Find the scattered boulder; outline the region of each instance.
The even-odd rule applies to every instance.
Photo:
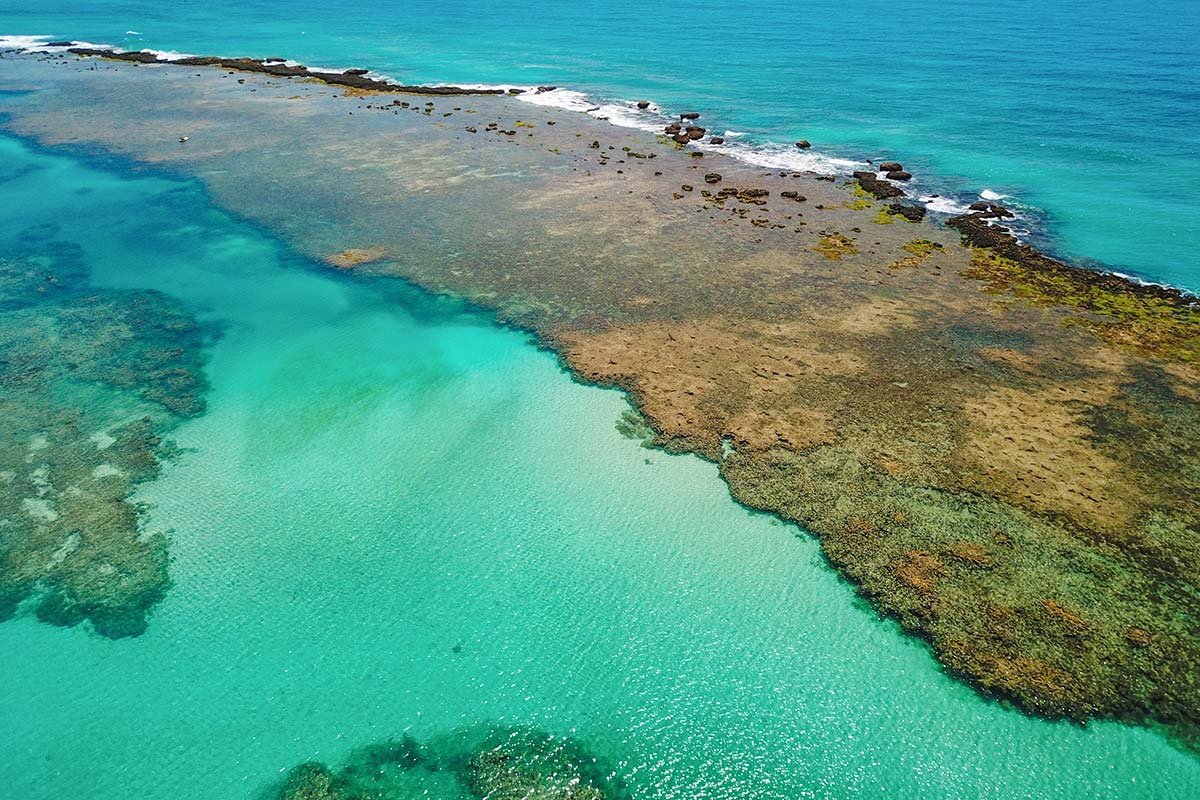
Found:
[[[904,196],[903,191],[894,185],[884,180],[879,179],[875,173],[866,171],[857,171],[852,174],[863,189],[878,199],[885,199]]]
[[[705,182],[709,184],[714,184],[718,183],[722,180],[722,176],[718,173],[713,172],[711,173],[707,173],[704,177]]]
[[[556,90],[559,87],[555,86],[537,86],[535,92],[536,94],[540,94]]]
[[[682,113],[678,117],[682,120],[695,120],[700,117],[700,113],[696,112],[688,112]]]
[[[811,143],[807,140],[801,140],[796,142],[795,146],[800,149],[808,149],[811,147]]]
[[[680,133],[683,127],[678,123],[670,123],[663,131],[668,135],[674,135]]]
[[[687,134],[681,132],[677,133],[672,137],[675,142],[679,144],[688,144],[691,140]]]
[[[911,173],[903,170],[895,170],[893,171],[888,171],[885,177],[890,180],[901,181],[909,181],[912,177]]]
[[[352,69],[348,69],[343,72],[344,75],[351,76],[362,76],[368,74],[369,70],[360,68],[354,68]]]
[[[993,219],[1010,218],[1015,217],[1015,213],[1001,205],[987,201],[980,200],[972,203],[968,206],[970,211],[981,212],[979,215],[982,219]]]
[[[898,203],[894,203],[887,207],[890,213],[900,216],[911,222],[919,222],[923,220],[927,211],[926,207],[922,205],[918,205]]]
[[[888,161],[889,162],[884,162],[879,165],[879,171],[886,172],[894,172],[903,171],[903,165],[898,162]]]
[[[806,197],[793,190],[785,190],[780,193],[781,198],[790,199],[799,202],[806,202]]]
[[[706,128],[695,126],[688,126],[685,130],[687,137],[694,141],[702,138],[706,133]]]
[[[742,203],[756,205],[765,205],[770,192],[766,189],[756,188],[744,188],[726,187],[717,192],[714,199],[719,204],[723,204],[726,199],[733,198]]]
[[[508,88],[508,94],[513,95],[518,95],[523,93],[523,90],[516,88]]]
[[[719,145],[724,144],[724,137],[714,136],[708,140],[710,144]]]
[[[599,142],[594,140],[588,147],[590,148],[588,149],[600,149],[600,144]]]
[[[693,186],[689,184],[683,184],[681,187],[682,191],[689,192],[693,191]]]
[[[649,101],[642,100],[638,101],[636,105],[638,109],[643,110],[648,109],[650,105]]]

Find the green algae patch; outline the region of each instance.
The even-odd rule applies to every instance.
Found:
[[[1132,290],[1132,285],[1096,279],[1085,271],[1068,268],[1054,269],[1026,264],[992,251],[979,249],[973,254],[969,268],[963,272],[965,276],[981,280],[990,292],[1010,294],[1032,304],[1042,306],[1061,306],[1087,313],[1082,316],[1067,317],[1066,324],[1083,327],[1105,341],[1152,355],[1189,362],[1200,360],[1200,306],[1195,303],[1181,303],[1177,298]]]
[[[871,200],[864,198],[857,198],[857,199],[844,203],[844,206],[849,209],[859,211],[865,210],[873,207],[873,203]]]
[[[857,255],[858,251],[852,240],[838,232],[822,235],[818,245],[813,249],[830,260],[839,260],[845,256]]]
[[[28,600],[39,620],[68,627],[88,619],[97,633],[114,639],[144,632],[148,613],[169,587],[166,536],[139,530],[140,510],[130,499],[137,484],[155,477],[167,452],[162,437],[177,421],[203,411],[202,351],[208,333],[173,301],[157,292],[97,290],[87,284],[78,251],[66,246],[0,261],[0,495],[0,619],[10,618]]]
[[[470,728],[421,742],[410,736],[377,743],[355,750],[339,770],[318,762],[307,762],[291,769],[276,796],[277,800],[405,800],[420,797],[503,800],[612,800],[629,796],[615,769],[593,755],[574,739],[554,736],[529,727]]]
[[[880,209],[875,215],[872,220],[875,224],[886,225],[894,224],[896,220],[896,215],[892,214],[886,209]]]
[[[893,269],[898,269],[918,267],[934,254],[945,249],[942,245],[927,239],[921,238],[911,240],[902,245],[902,249],[911,255],[891,263],[889,267]]]

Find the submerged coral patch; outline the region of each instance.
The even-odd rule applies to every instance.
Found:
[[[421,742],[409,736],[365,746],[354,751],[338,770],[318,762],[307,762],[290,770],[275,798],[279,800],[412,800],[429,797],[451,799],[487,798],[491,800],[615,800],[628,795],[615,769],[587,751],[577,740],[523,727],[472,727]]]
[[[208,332],[171,299],[157,292],[100,290],[88,285],[78,250],[59,245],[0,261],[0,473],[8,477],[0,483],[0,619],[11,617],[22,602],[30,599],[39,620],[69,626],[89,619],[96,632],[109,637],[137,635],[146,628],[148,611],[161,599],[169,584],[165,536],[140,532],[138,507],[129,499],[137,483],[156,476],[162,456],[162,435],[181,419],[200,413],[204,406],[203,347]]]

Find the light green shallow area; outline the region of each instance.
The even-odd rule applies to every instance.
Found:
[[[33,228],[83,247],[96,285],[164,290],[224,330],[211,352],[208,412],[175,430],[183,454],[137,494],[149,507],[145,528],[170,531],[173,585],[141,637],[110,641],[84,628],[56,629],[25,613],[0,626],[0,785],[6,798],[58,800],[268,797],[288,768],[313,757],[336,765],[352,748],[407,732],[425,739],[472,725],[526,724],[579,741],[619,766],[634,796],[648,798],[937,797],[1179,797],[1200,795],[1200,762],[1149,731],[1113,724],[1075,726],[1034,720],[988,701],[941,673],[925,647],[874,615],[822,560],[816,544],[796,529],[734,505],[712,464],[646,450],[613,428],[626,403],[620,393],[580,386],[525,336],[493,326],[486,318],[399,284],[355,280],[296,258],[278,240],[216,210],[194,184],[31,149],[0,138],[0,247]]]

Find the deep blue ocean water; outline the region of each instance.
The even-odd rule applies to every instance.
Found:
[[[1200,190],[1200,3],[1192,0],[1014,0],[1000,5],[963,0],[926,3],[842,0],[723,2],[671,0],[650,4],[547,1],[502,4],[483,0],[387,0],[358,4],[309,0],[188,0],[169,3],[122,0],[11,2],[0,3],[0,34],[42,35],[194,53],[284,56],[323,66],[365,65],[407,82],[547,84],[569,87],[601,100],[651,99],[668,111],[699,110],[711,129],[738,131],[758,147],[775,142],[785,155],[796,138],[807,138],[822,153],[853,158],[898,158],[917,174],[919,191],[973,197],[985,188],[1009,197],[1026,212],[1036,240],[1062,254],[1154,280],[1200,289],[1200,270],[1187,238],[1200,219],[1191,200]]]

